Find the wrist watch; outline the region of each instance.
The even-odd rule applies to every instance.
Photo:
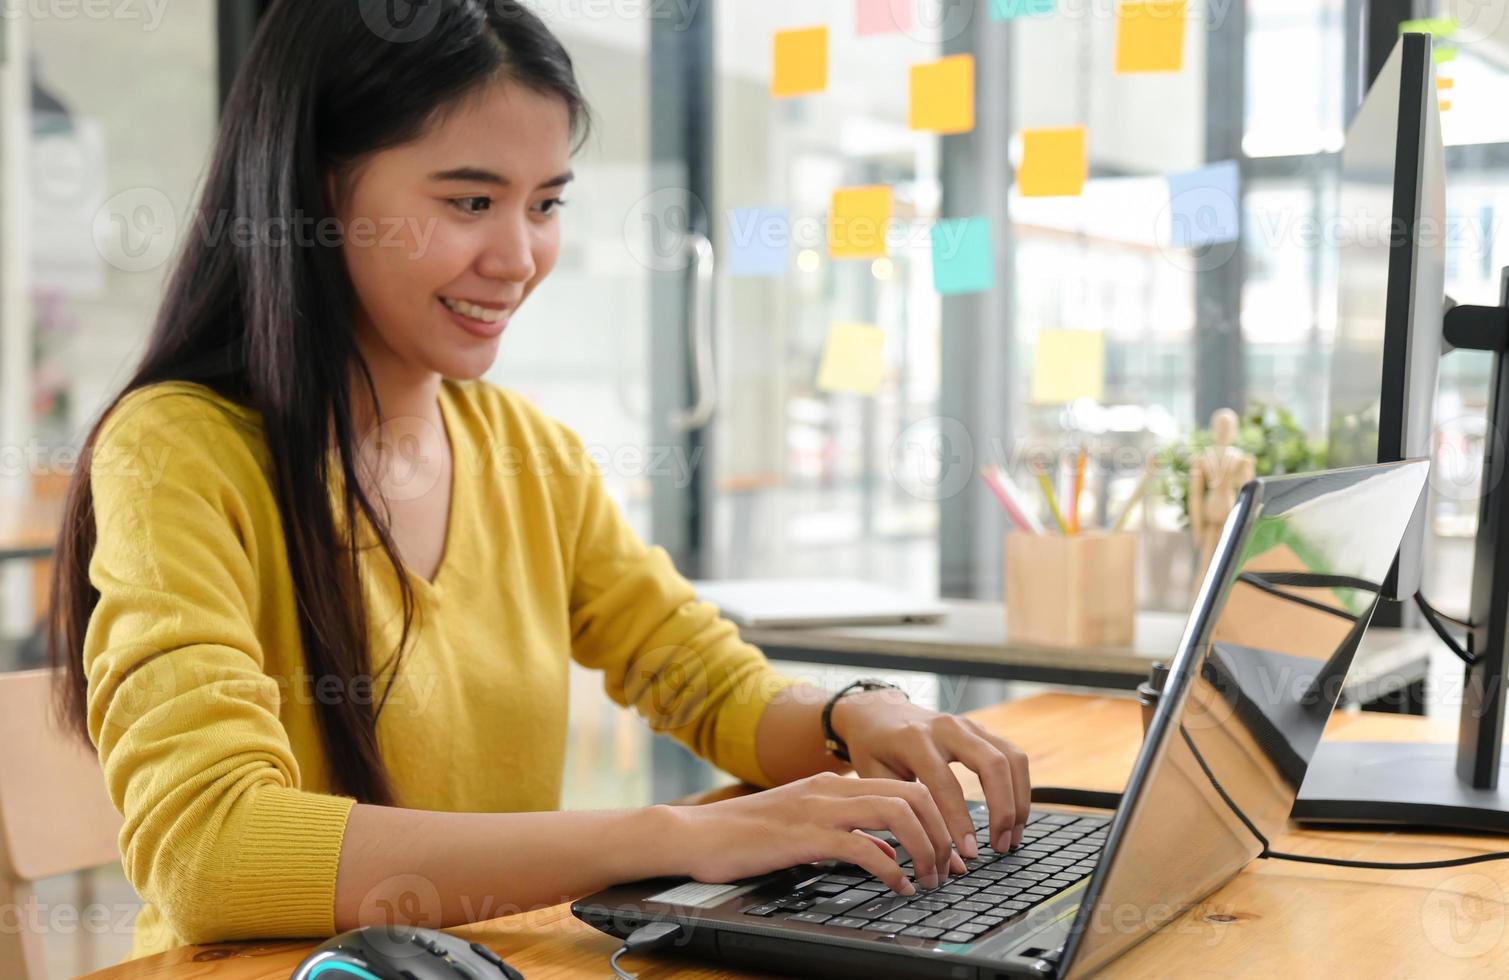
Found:
[[[865,691],[882,689],[901,690],[898,686],[875,678],[863,678],[847,685],[834,694],[826,703],[821,714],[821,721],[825,746],[829,753],[845,763],[852,762],[846,742],[835,733],[831,718],[834,707],[840,698],[852,691],[859,690]]]

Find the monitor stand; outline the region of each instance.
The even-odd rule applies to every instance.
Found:
[[[1466,646],[1474,661],[1466,667],[1457,745],[1366,742],[1322,742],[1312,762],[1292,815],[1300,821],[1405,825],[1509,833],[1509,792],[1505,791],[1503,751],[1506,663],[1509,658],[1509,487],[1505,472],[1509,433],[1509,268],[1505,268],[1501,278],[1500,307],[1457,306],[1446,313],[1444,336],[1450,348],[1491,351],[1493,358],[1487,434]]]

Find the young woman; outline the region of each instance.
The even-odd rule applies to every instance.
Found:
[[[120,842],[125,870],[143,899],[133,956],[190,943],[253,937],[318,936],[394,917],[436,927],[569,900],[613,883],[667,874],[718,882],[820,859],[853,861],[904,894],[915,888],[889,845],[857,828],[888,829],[915,858],[915,887],[933,887],[978,851],[953,761],[981,775],[996,849],[1019,842],[1029,803],[1027,763],[1021,751],[969,721],[924,710],[884,690],[844,694],[830,718],[861,779],[827,749],[820,715],[828,694],[781,675],[624,524],[577,437],[512,393],[481,383],[512,315],[553,268],[560,246],[559,206],[587,114],[567,53],[535,17],[513,0],[446,0],[422,6],[431,19],[401,34],[381,29],[387,0],[281,0],[272,6],[229,101],[201,202],[142,363],[90,436],[57,562],[53,646],[71,719],[98,750],[110,794],[126,819]],[[770,790],[705,806],[559,813],[569,658],[603,671],[608,696],[734,775]]]

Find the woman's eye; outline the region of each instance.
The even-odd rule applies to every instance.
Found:
[[[537,212],[544,215],[549,215],[567,204],[563,199],[556,198],[544,201],[535,207]]]
[[[465,213],[475,215],[484,213],[490,209],[491,199],[487,197],[466,197],[451,200],[451,204]]]

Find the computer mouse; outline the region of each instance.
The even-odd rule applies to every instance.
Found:
[[[521,980],[523,975],[486,946],[431,929],[402,926],[368,926],[349,931],[328,939],[313,951],[292,974],[291,980],[473,980]]]

